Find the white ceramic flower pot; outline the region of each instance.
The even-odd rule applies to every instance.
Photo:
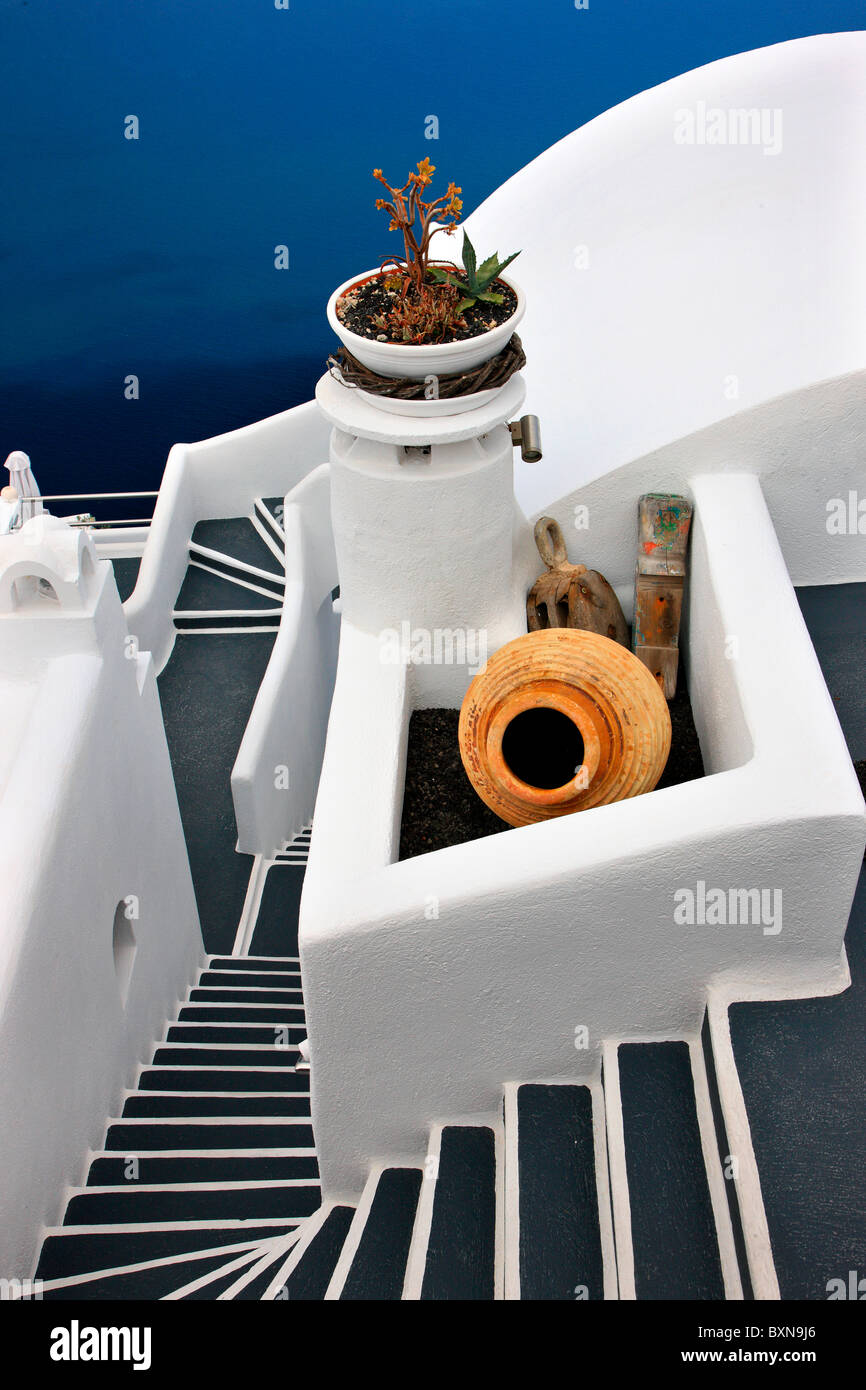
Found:
[[[525,298],[519,286],[508,276],[499,277],[517,294],[517,306],[513,314],[502,324],[478,336],[456,342],[425,345],[382,343],[349,331],[340,321],[336,312],[336,302],[351,286],[376,275],[379,271],[370,271],[354,276],[336,289],[327,303],[327,317],[331,327],[351,354],[366,367],[384,376],[422,380],[431,375],[442,376],[470,370],[495,356],[504,348],[523,316],[525,309]]]

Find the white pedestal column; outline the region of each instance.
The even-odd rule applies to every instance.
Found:
[[[383,660],[406,660],[414,666],[416,698],[457,705],[471,677],[494,649],[524,629],[522,585],[515,587],[512,562],[514,541],[513,444],[505,421],[517,415],[525,393],[519,374],[487,405],[467,413],[429,417],[393,414],[373,407],[364,397],[327,377],[318,385],[317,400],[334,426],[330,443],[332,520],[340,581],[343,621],[380,638]]]

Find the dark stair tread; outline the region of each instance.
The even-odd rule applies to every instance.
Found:
[[[290,1069],[295,1067],[299,1058],[297,1046],[265,1046],[257,1048],[246,1044],[239,1044],[236,1051],[221,1046],[179,1045],[159,1045],[154,1055],[152,1066],[211,1067],[221,1069],[236,1067],[251,1069],[276,1067]]]
[[[380,1176],[359,1244],[340,1295],[342,1300],[400,1300],[423,1173],[419,1169],[392,1168],[384,1171]]]
[[[121,601],[125,602],[131,595],[136,585],[142,557],[118,557],[111,560],[115,581]]]
[[[232,635],[249,629],[260,635],[276,634],[280,624],[280,614],[272,613],[259,615],[250,612],[239,615],[222,613],[218,615],[179,614],[174,619],[174,627],[178,634],[200,633],[214,636],[217,632]]]
[[[231,1156],[197,1155],[170,1157],[150,1152],[95,1158],[90,1165],[86,1182],[87,1187],[122,1186],[127,1183],[131,1192],[140,1184],[206,1183],[256,1181],[275,1181],[289,1179],[318,1179],[318,1164],[315,1154],[290,1156],[271,1154],[254,1156],[240,1152]],[[129,1159],[134,1156],[137,1164],[137,1178],[128,1180]]]
[[[231,772],[273,648],[275,633],[261,633],[197,635],[193,642],[178,641],[157,682],[206,951],[214,954],[232,950],[249,884],[254,858],[236,852],[237,830],[231,788]]]
[[[167,1044],[209,1043],[256,1044],[273,1043],[278,1033],[280,1042],[285,1034],[290,1044],[295,1045],[306,1037],[306,1024],[291,1024],[287,1022],[257,1026],[251,1023],[229,1024],[221,1020],[217,1023],[198,1023],[182,1021],[183,1025],[173,1024],[168,1028]]]
[[[182,1295],[181,1301],[216,1301],[222,1293],[226,1292],[237,1280],[245,1276],[257,1260],[252,1260],[248,1263],[217,1276],[201,1287]]]
[[[149,1118],[174,1117],[179,1118],[236,1116],[255,1117],[307,1117],[311,1114],[309,1094],[294,1095],[290,1092],[280,1095],[236,1095],[186,1095],[182,1092],[166,1095],[150,1094],[146,1091],[128,1097],[123,1106],[122,1118]]]
[[[222,988],[261,989],[269,992],[287,990],[299,993],[303,990],[299,972],[284,973],[270,972],[253,973],[248,971],[231,972],[225,969],[203,971],[196,983],[196,987],[215,986]]]
[[[573,1301],[577,1298],[593,1300],[604,1299],[604,1276],[596,1178],[592,1095],[585,1085],[531,1085],[518,1088],[518,1155],[520,1235],[520,1287],[522,1299]]]
[[[786,1300],[827,1300],[829,1279],[846,1279],[851,1268],[866,1276],[866,1206],[863,1178],[866,1162],[866,961],[866,865],[861,870],[845,940],[853,984],[840,994],[808,999],[734,1004],[729,1011],[731,1042],[750,1127],[781,1296]]]
[[[283,530],[282,518],[284,510],[285,502],[284,497],[270,497],[258,499],[262,505],[269,513],[272,519],[281,530]]]
[[[261,1258],[258,1254],[256,1259],[250,1259],[249,1264],[241,1265],[236,1268],[215,1277],[198,1289],[194,1289],[187,1294],[182,1295],[180,1302],[215,1302],[220,1295],[226,1293],[240,1279],[244,1279]],[[271,1279],[275,1276],[271,1269]],[[286,1258],[284,1253],[282,1259]]]
[[[292,1226],[272,1226],[253,1223],[250,1227],[192,1229],[177,1227],[166,1230],[144,1230],[128,1232],[99,1232],[77,1233],[73,1227],[68,1228],[68,1233],[48,1236],[42,1245],[36,1276],[46,1281],[204,1250],[223,1245],[251,1244],[285,1234]]]
[[[289,864],[274,864],[268,869],[250,950],[274,954],[280,953],[298,954],[298,923],[300,902],[305,870],[305,865]]]
[[[242,957],[215,957],[208,962],[207,968],[212,970],[247,971],[254,973],[274,972],[279,973],[300,973],[300,967],[296,957],[291,956],[274,958],[263,956],[250,955]]]
[[[283,501],[275,499],[258,499],[259,504],[256,508],[256,514],[260,523],[283,552],[285,551],[285,533],[283,523]]]
[[[244,1092],[261,1091],[307,1091],[309,1087],[309,1073],[280,1068],[270,1071],[244,1069],[228,1071],[216,1068],[208,1069],[169,1068],[165,1070],[144,1070],[139,1081],[139,1090],[178,1091],[240,1091]]]
[[[291,1250],[283,1250],[276,1256],[256,1275],[245,1284],[233,1297],[236,1301],[260,1301],[278,1273],[289,1257]]]
[[[449,1126],[442,1131],[440,1156],[421,1298],[440,1300],[493,1300],[495,1286],[495,1148],[493,1131],[487,1127]]]
[[[175,612],[230,611],[242,609],[251,611],[281,609],[283,594],[275,588],[269,593],[258,592],[258,589],[268,589],[268,582],[252,575],[245,576],[250,584],[258,585],[256,590],[237,583],[227,575],[217,574],[194,563],[189,565],[174,604]]]
[[[113,1300],[159,1300],[195,1279],[221,1266],[233,1258],[230,1254],[221,1253],[204,1259],[168,1265],[157,1265],[147,1269],[115,1274],[101,1278],[91,1279],[57,1289],[44,1289],[43,1296],[46,1301]]]
[[[354,1214],[354,1208],[346,1206],[337,1206],[330,1211],[283,1286],[288,1301],[318,1301],[323,1299],[339,1257]]]
[[[249,517],[201,521],[196,524],[191,537],[193,543],[220,553],[225,556],[270,572],[282,577],[285,569],[258,532]]]
[[[618,1050],[625,1150],[631,1212],[637,1299],[676,1300],[723,1300],[725,1295],[717,1235],[700,1137],[688,1043],[673,1041],[660,1043],[622,1044]]]
[[[178,1022],[205,1023],[259,1023],[288,1025],[292,1029],[299,1029],[305,1036],[307,1027],[300,1015],[297,1004],[287,1005],[272,1005],[266,1008],[257,1008],[249,1004],[233,1005],[220,1000],[211,1004],[195,1002],[195,1007],[186,1004],[179,1010]]]
[[[863,671],[866,666],[866,582],[796,588],[796,595],[853,760],[866,759],[866,702],[863,698]]]
[[[228,1004],[255,1004],[262,1007],[269,1006],[281,1009],[292,1009],[296,1015],[303,1010],[303,1001],[300,991],[294,992],[257,989],[244,989],[237,987],[207,987],[203,989],[196,986],[190,991],[189,1002],[199,1002],[203,1004],[223,1003]]]
[[[73,1196],[68,1204],[63,1224],[70,1226],[85,1224],[119,1224],[143,1222],[230,1219],[256,1220],[263,1223],[271,1219],[307,1216],[320,1206],[319,1186],[311,1183],[299,1186],[274,1184],[262,1187],[223,1187],[215,1189],[132,1189],[109,1193],[85,1192]]]
[[[163,1150],[251,1148],[314,1148],[314,1143],[311,1123],[261,1124],[247,1122],[232,1124],[174,1124],[130,1125],[116,1122],[109,1127],[104,1146],[106,1151],[115,1151],[125,1154],[139,1154]]]

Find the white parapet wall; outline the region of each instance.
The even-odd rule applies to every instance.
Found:
[[[283,496],[300,480],[327,459],[328,425],[313,401],[303,405],[229,433],[192,444],[175,444],[169,455],[135,590],[125,605],[130,632],[136,635],[142,648],[152,651],[158,672],[165,666],[174,643],[173,608],[189,561],[188,546],[193,529],[199,520],[248,515],[255,497]]]
[[[100,1145],[105,1121],[147,1057],[203,960],[203,947],[151,657],[131,642],[109,562],[98,559],[89,537],[46,515],[0,543],[0,699],[5,714],[0,767],[0,1169],[5,1177],[0,1205],[0,1269],[4,1277],[30,1277],[42,1228],[62,1215],[65,1184],[82,1182],[88,1150]]]
[[[335,676],[340,619],[330,596],[338,581],[330,514],[330,469],[323,463],[293,489],[284,498],[283,522],[286,560],[286,587],[279,631],[234,764],[231,780],[240,852],[272,857],[312,819]]]
[[[326,1195],[358,1194],[371,1160],[422,1157],[430,1123],[444,1116],[491,1111],[506,1081],[595,1075],[604,1038],[658,1038],[698,1031],[710,985],[803,991],[839,989],[847,982],[843,937],[866,837],[866,812],[842,734],[794,594],[758,480],[746,473],[690,478],[695,510],[685,660],[707,776],[626,802],[515,830],[397,863],[408,720],[417,698],[417,669],[383,665],[376,636],[344,622],[337,681],[302,908],[300,944],[312,1063],[313,1116]],[[701,917],[707,891],[763,892],[764,917],[732,926],[708,925]],[[621,542],[633,554],[631,532]]]

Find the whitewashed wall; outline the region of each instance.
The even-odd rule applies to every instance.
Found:
[[[517,499],[530,514],[636,459],[667,465],[666,448],[673,446],[672,471],[678,471],[686,440],[705,448],[703,431],[761,405],[864,370],[866,360],[866,190],[862,154],[866,139],[866,33],[843,33],[796,40],[712,63],[629,99],[561,140],[500,187],[466,221],[478,252],[523,250],[509,271],[527,292],[527,312],[519,331],[527,351],[528,407],[541,417],[545,453],[541,464],[516,464]],[[779,112],[781,146],[774,154],[771,123],[767,145],[677,144],[683,111],[697,113],[702,102],[705,110]],[[772,421],[755,416],[755,432],[734,426],[726,435],[748,452],[727,452],[728,464],[762,468],[765,445],[776,469],[782,445]],[[818,468],[833,486],[862,467],[862,452],[850,453],[850,437],[833,421]],[[805,499],[795,471],[790,499],[767,494],[784,545],[805,500],[822,509],[826,490]],[[812,415],[813,400],[791,401],[789,422]]]
[[[79,610],[0,613],[0,702],[4,710],[4,748],[0,768],[0,1169],[0,1267],[7,1277],[29,1277],[44,1224],[62,1218],[65,1184],[83,1181],[88,1148],[100,1146],[105,1123],[151,1050],[203,958],[202,942],[150,654],[128,655],[123,612],[108,562],[95,560],[90,541],[61,527],[93,562],[93,574],[71,582],[83,596]],[[137,947],[125,1006],[115,971],[112,938],[116,906],[128,898]],[[5,585],[4,569],[27,549],[16,536],[0,557],[0,588]]]
[[[345,627],[302,909],[300,944],[312,1062],[313,1119],[327,1195],[358,1193],[372,1158],[421,1157],[431,1121],[493,1108],[505,1081],[584,1076],[596,1068],[603,1039],[678,1036],[698,1028],[709,983],[722,980],[811,989],[843,985],[842,941],[866,837],[866,813],[842,734],[803,621],[758,483],[748,475],[691,478],[696,507],[689,614],[688,681],[709,775],[698,781],[396,863],[412,683],[379,662],[375,637]],[[702,880],[711,886],[779,890],[784,922],[776,935],[752,925],[720,929],[676,924],[674,892]],[[590,1050],[575,1050],[577,1027],[589,1029]],[[729,635],[737,637],[737,660],[729,660]]]
[[[381,665],[374,635],[345,625],[302,911],[300,940],[312,1061],[313,1114],[326,1193],[357,1194],[371,1159],[421,1158],[431,1122],[496,1106],[503,1082],[591,1074],[603,1040],[679,1035],[697,1029],[709,987],[813,992],[843,988],[847,978],[842,942],[866,835],[863,798],[791,584],[866,580],[866,537],[861,529],[866,351],[866,188],[860,155],[866,132],[866,34],[842,34],[798,41],[712,64],[628,101],[557,144],[504,185],[469,218],[469,231],[479,252],[523,250],[513,270],[526,292],[527,402],[541,420],[545,459],[539,464],[515,463],[517,497],[527,511],[549,511],[563,523],[571,557],[601,569],[628,600],[633,575],[636,503],[641,491],[677,489],[696,504],[684,656],[708,776],[700,781],[397,863],[408,719],[423,682]],[[778,890],[784,906],[782,930],[686,928],[674,920],[674,893],[701,881],[714,886]],[[758,111],[758,142],[709,146],[676,139],[687,118],[712,109]],[[412,564],[453,565],[464,538],[458,527],[448,543]],[[514,576],[528,573],[527,527],[515,527]],[[853,496],[853,524],[834,530],[830,511]],[[589,1029],[589,1052],[574,1049],[575,1028]]]
[[[340,621],[331,604],[331,593],[338,580],[330,518],[329,465],[321,465],[285,496],[283,518],[286,541],[286,590],[278,634],[235,761],[231,780],[240,852],[272,856],[312,819],[335,675]]]
[[[576,488],[544,509],[561,523],[571,559],[601,570],[617,589],[629,613],[633,587],[633,555],[621,548],[623,535],[636,535],[637,500],[643,493],[660,489],[687,492],[693,473],[718,474],[747,471],[760,479],[791,579],[800,586],[866,580],[866,371],[816,385],[743,412]]]

